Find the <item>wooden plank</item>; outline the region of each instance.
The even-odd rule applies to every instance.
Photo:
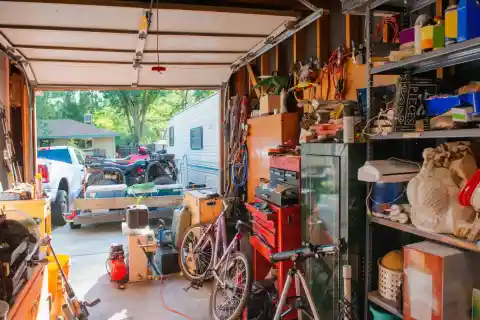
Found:
[[[24,44],[16,46],[17,49],[28,49],[53,50],[76,51],[83,51],[102,52],[125,53],[132,53],[132,49],[103,48],[85,47],[59,46],[32,45],[22,45]],[[143,53],[164,53],[187,54],[243,54],[246,52],[243,50],[164,50],[160,49],[158,50],[144,50]]]
[[[247,64],[246,66],[248,73],[249,79],[250,81],[248,82],[252,84],[252,86],[256,86],[257,84],[257,80],[254,73],[252,68],[250,64]],[[256,88],[254,90],[256,94],[257,98],[260,98],[260,89]]]
[[[423,231],[417,228],[411,224],[403,224],[386,219],[375,217],[370,217],[371,221],[375,223],[405,232],[409,233],[432,240],[456,247],[467,250],[478,252],[480,252],[480,247],[475,243],[464,240],[453,236],[454,235],[439,234]]]
[[[248,94],[246,80],[246,68],[242,67],[235,73],[234,82],[234,89],[235,87],[234,94],[236,94],[242,96]]]
[[[150,208],[155,207],[167,208],[180,206],[183,201],[183,196],[157,196],[155,197],[150,197],[144,198],[140,200],[134,197],[108,198],[96,199],[97,198],[81,199],[76,199],[74,202],[74,206],[76,210],[88,210],[111,209],[123,209],[130,205],[139,204],[145,205]]]
[[[260,55],[260,75],[269,75],[269,60],[268,53],[267,53]]]
[[[294,34],[293,41],[293,63],[297,63],[299,61],[304,61],[306,58],[306,39],[305,30],[300,30],[300,31]]]
[[[396,308],[396,302],[394,301],[389,300],[382,297],[378,291],[373,291],[375,292],[369,292],[368,295],[368,300],[380,307],[402,319],[403,319],[403,312],[400,310]]]
[[[444,15],[443,10],[443,1],[441,0],[436,0],[435,7],[435,12],[436,16],[442,17]],[[441,78],[440,79],[444,77],[444,69],[442,68],[440,68],[436,70],[436,74],[437,78]]]
[[[27,86],[23,83],[23,99],[21,108],[22,122],[22,133],[23,167],[23,171],[24,181],[27,182],[33,181],[33,163],[31,163],[31,136],[32,132],[31,128],[29,110],[30,112],[30,105],[28,90]]]
[[[279,67],[279,47],[278,44],[275,48],[275,71],[277,71],[278,73]]]

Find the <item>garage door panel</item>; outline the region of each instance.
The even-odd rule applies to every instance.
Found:
[[[131,79],[132,69],[131,65],[109,64],[97,64],[49,62],[39,62],[31,62],[32,66],[35,71],[36,78],[39,84],[48,84],[63,85],[67,84],[76,85],[84,85],[88,84],[101,86],[106,85],[128,85],[128,79]]]
[[[36,30],[24,29],[11,29],[1,28],[0,31],[16,46],[28,45],[43,46],[58,46],[82,48],[95,48],[118,49],[128,49],[134,51],[136,47],[137,40],[137,36],[133,34],[94,33],[71,31]]]
[[[92,61],[107,61],[132,62],[134,55],[134,51],[128,52],[116,52],[94,51],[60,50],[29,48],[20,48],[24,55],[29,59],[50,59]],[[184,63],[188,62],[207,63],[232,63],[242,54],[218,53],[159,53],[159,61],[167,63],[176,62],[180,62]],[[147,63],[157,63],[157,54],[153,53],[145,53],[142,62]]]
[[[137,36],[133,34],[122,34],[68,31],[36,30],[16,29],[9,29],[1,28],[0,31],[6,35],[15,46],[29,45],[44,46],[52,46],[84,48],[125,49],[135,51],[137,40]],[[256,44],[262,40],[262,38],[213,37],[207,36],[184,36],[160,35],[158,41],[160,50],[200,50],[219,51],[227,49],[234,51],[247,51]],[[157,41],[156,36],[148,36],[146,43],[146,50],[156,50],[157,46]]]
[[[136,8],[78,5],[42,3],[27,3],[8,1],[2,3],[2,10],[0,10],[0,20],[4,24],[58,27],[91,28],[129,30],[137,30],[144,9]],[[215,32],[239,34],[261,34],[268,35],[275,28],[290,19],[294,19],[294,17],[222,12],[196,11],[164,9],[159,9],[159,30],[163,31],[184,32]],[[156,17],[152,22],[152,30],[157,30]],[[11,12],[22,12],[12,16]]]

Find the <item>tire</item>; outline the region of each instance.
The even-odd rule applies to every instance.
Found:
[[[72,222],[69,222],[69,225],[70,229],[74,230],[79,229],[81,228],[81,224],[76,224]]]
[[[192,272],[188,264],[187,257],[188,250],[190,243],[197,243],[200,236],[203,232],[205,225],[197,224],[189,227],[186,231],[180,243],[178,259],[180,268],[185,278],[190,281],[201,280],[208,278],[207,273],[210,269],[213,263],[213,248],[215,242],[213,236],[209,233],[204,236],[206,236],[204,240],[206,244],[206,249],[204,253],[205,260],[202,264],[201,272],[197,273]],[[210,255],[208,252],[208,247],[210,247]],[[198,267],[196,262],[194,267]],[[190,241],[188,240],[193,239]],[[192,241],[197,240],[194,242]]]
[[[113,185],[117,184],[117,182],[113,180],[109,179],[106,179],[103,174],[99,173],[98,173],[89,177],[87,181],[87,185]]]
[[[63,226],[66,224],[63,214],[68,211],[68,195],[66,191],[64,190],[58,190],[56,196],[54,203],[52,205],[52,224],[54,227],[58,227]]]
[[[221,295],[224,290],[218,281],[215,282],[210,298],[210,315],[213,320],[236,320],[241,319],[244,311],[248,304],[249,298],[251,294],[253,281],[253,274],[252,263],[249,261],[244,253],[237,251],[238,252],[231,253],[231,255],[224,263],[224,267],[236,270],[239,270],[235,266],[239,265],[243,266],[244,270],[241,274],[246,277],[244,284],[244,288],[242,296],[236,307],[232,307],[233,311],[225,315],[221,314],[217,307],[217,296]],[[219,272],[219,277],[224,278],[224,272],[223,268]],[[235,272],[235,277],[239,276]]]
[[[155,185],[164,185],[175,184],[176,182],[171,177],[163,175],[164,176],[160,176],[154,179],[154,181],[153,181]]]

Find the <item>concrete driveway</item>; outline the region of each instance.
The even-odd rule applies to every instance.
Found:
[[[120,222],[105,224],[84,226],[78,230],[72,230],[67,226],[54,230],[52,237],[53,246],[57,254],[67,254],[71,256],[71,266],[70,277],[71,283],[77,295],[82,299],[92,301],[97,298],[101,298],[101,303],[91,309],[89,320],[146,320],[155,319],[176,320],[185,318],[165,310],[160,302],[161,293],[167,306],[185,314],[193,320],[209,320],[209,291],[208,286],[197,291],[191,290],[184,292],[184,288],[188,286],[188,282],[180,276],[171,277],[162,284],[158,281],[152,281],[143,283],[129,284],[125,290],[120,290],[112,286],[106,273],[105,264],[108,254],[110,244],[114,242],[122,244],[126,247],[127,239],[122,235]]]

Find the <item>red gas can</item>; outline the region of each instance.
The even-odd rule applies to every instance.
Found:
[[[124,284],[128,281],[128,271],[126,266],[124,253],[123,246],[119,244],[111,244],[109,253],[108,264],[109,274],[111,281],[116,282],[122,289]]]

